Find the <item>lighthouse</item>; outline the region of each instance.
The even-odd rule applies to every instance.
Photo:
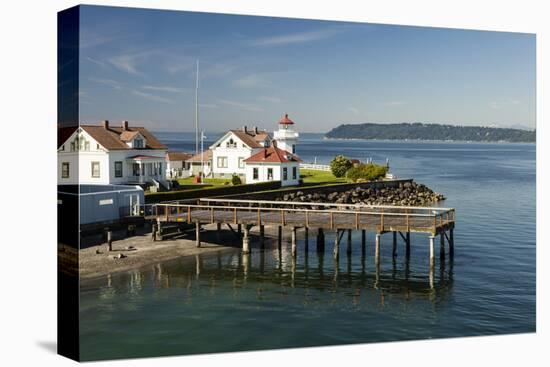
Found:
[[[296,152],[296,146],[298,139],[299,134],[293,129],[294,122],[289,118],[287,113],[285,115],[278,123],[279,129],[275,131],[273,136],[277,143],[277,147],[293,154],[297,153]]]

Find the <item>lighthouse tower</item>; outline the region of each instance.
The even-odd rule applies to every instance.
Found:
[[[288,118],[288,114],[284,114],[286,115],[278,122],[279,129],[275,131],[273,136],[277,143],[277,147],[293,154],[295,154],[296,150],[296,146],[299,134],[293,129],[294,122]]]

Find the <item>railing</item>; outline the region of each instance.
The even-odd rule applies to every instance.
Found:
[[[310,163],[300,163],[300,168],[303,169],[315,170],[322,171],[330,171],[331,169],[329,165],[318,164]]]
[[[180,203],[175,202],[155,204],[154,210],[157,220],[162,221],[213,223],[217,222],[230,223],[242,223],[254,225],[270,224],[277,225],[309,226],[336,229],[371,229],[379,232],[390,231],[411,231],[437,233],[455,222],[455,210],[450,208],[405,207],[387,206],[364,206],[340,204],[276,202],[260,201],[201,199],[198,204]]]

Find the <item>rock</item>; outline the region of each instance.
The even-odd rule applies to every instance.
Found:
[[[119,259],[126,258],[127,256],[121,253],[120,253],[113,258],[115,259]]]

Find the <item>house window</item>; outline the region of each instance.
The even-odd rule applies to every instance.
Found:
[[[133,176],[140,176],[140,165],[137,163],[133,163],[132,169],[133,171]]]
[[[87,141],[85,141],[84,146],[84,150],[86,151],[90,151],[90,143]]]
[[[96,149],[99,150],[101,149],[99,144],[96,144]]]
[[[258,180],[259,176],[259,169],[255,167],[254,169],[253,167],[253,180]]]
[[[267,179],[269,180],[273,180],[273,168],[268,168],[267,171]]]
[[[295,167],[292,167],[292,178],[294,181],[297,177],[297,167],[293,166]]]
[[[292,148],[292,154],[295,154],[295,146],[293,143]]]
[[[244,168],[244,157],[239,157],[238,160],[238,167],[240,168]]]
[[[231,137],[230,140],[226,143],[226,147],[229,148],[237,148],[237,144]]]
[[[62,178],[69,178],[69,162],[63,162],[62,165]]]
[[[284,167],[283,170],[283,179],[285,182],[288,178],[288,176],[287,167]]]
[[[134,139],[134,148],[143,148],[143,140],[139,138],[135,138],[137,139]]]
[[[100,176],[100,162],[94,161],[95,162],[91,162],[91,173],[93,178],[99,178]]]
[[[75,151],[75,143],[74,141],[70,143],[70,151]]]
[[[217,160],[217,167],[220,168],[227,168],[228,166],[228,161],[227,157],[218,157]]]
[[[123,172],[122,161],[115,161],[114,165],[115,173],[115,177],[121,177],[123,176]]]

